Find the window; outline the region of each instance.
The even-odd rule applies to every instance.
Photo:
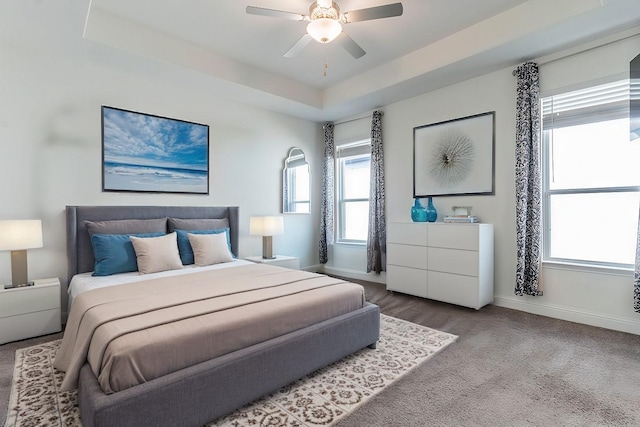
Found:
[[[337,205],[337,243],[356,243],[361,244],[366,242],[368,233],[368,222],[370,175],[370,139],[350,144],[341,145],[337,147],[336,163]]]
[[[544,260],[558,261],[626,268],[634,264],[638,221],[640,171],[637,166],[640,159],[640,138],[631,139],[629,123],[629,81],[625,80],[549,97],[542,100],[542,129]]]

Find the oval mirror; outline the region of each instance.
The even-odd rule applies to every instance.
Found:
[[[284,161],[283,176],[283,213],[310,213],[310,169],[304,153],[300,148],[294,147],[289,151],[288,156]]]

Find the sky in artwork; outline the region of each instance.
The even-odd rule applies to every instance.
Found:
[[[103,131],[104,161],[133,165],[154,166],[166,168],[175,168],[199,170],[207,170],[208,160],[208,126],[115,109],[103,106]]]

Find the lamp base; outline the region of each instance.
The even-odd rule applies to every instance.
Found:
[[[273,255],[272,246],[272,236],[263,236],[263,241],[262,258],[265,259],[273,259],[277,258]]]
[[[14,287],[20,287],[28,285],[28,276],[27,259],[27,255],[26,250],[16,250],[11,252],[12,285]]]

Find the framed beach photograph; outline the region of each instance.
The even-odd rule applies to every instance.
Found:
[[[414,198],[418,198],[434,196],[494,194],[494,141],[495,111],[417,127],[414,128]]]
[[[125,192],[180,193],[209,194],[209,126],[186,121],[130,111],[102,105],[102,153],[103,191]]]

